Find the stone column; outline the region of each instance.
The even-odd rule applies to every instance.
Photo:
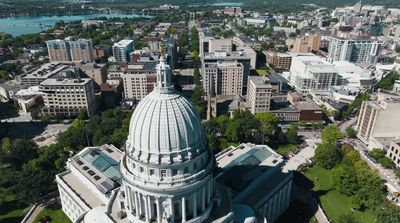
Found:
[[[148,194],[147,197],[147,207],[149,215],[149,219],[153,218],[152,217],[152,211],[151,198]]]
[[[182,202],[181,200],[182,204],[182,222],[186,222],[186,206],[185,197],[182,197]]]
[[[207,198],[207,204],[210,205],[211,197],[212,195],[211,182],[210,180],[207,185],[207,191],[208,189]]]
[[[137,196],[137,191],[136,193],[134,190],[133,195],[135,206],[135,216],[138,217],[139,213],[139,208]]]
[[[145,217],[147,223],[151,222],[150,221],[149,216],[148,203],[147,196],[143,196],[144,201]]]
[[[193,196],[192,194],[193,204],[193,216],[196,217],[197,217],[197,192],[194,192]]]
[[[157,208],[156,206],[157,210],[157,222],[160,223],[161,223],[161,219],[162,217],[160,211],[161,213],[160,208],[160,202],[159,198],[156,198],[156,204]]]
[[[171,220],[173,223],[175,218],[174,213],[174,208],[173,204],[172,197],[169,198],[170,208],[170,212]]]
[[[201,197],[202,195],[201,200],[201,206],[202,204],[201,208],[203,213],[205,209],[205,187],[202,187],[201,192]]]

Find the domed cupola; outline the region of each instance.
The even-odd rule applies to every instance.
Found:
[[[152,220],[159,222],[169,221],[176,222],[201,222],[208,217],[212,206],[213,188],[212,172],[215,162],[212,154],[207,145],[207,139],[203,129],[201,119],[192,104],[177,92],[171,83],[171,71],[169,65],[165,61],[163,50],[162,46],[160,61],[156,67],[157,73],[157,82],[153,91],[139,102],[134,111],[131,118],[128,137],[126,143],[126,151],[121,162],[121,172],[123,179],[123,185],[122,190],[124,191],[128,217],[133,222],[148,222]]]

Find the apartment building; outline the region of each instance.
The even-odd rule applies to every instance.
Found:
[[[292,55],[288,53],[281,53],[274,51],[266,51],[262,52],[266,55],[266,59],[267,63],[273,65],[275,68],[280,69],[286,70],[290,69],[292,59]]]
[[[218,95],[242,95],[243,83],[244,69],[244,65],[235,60],[231,61],[218,61],[215,63],[209,63],[203,64],[202,68],[203,80],[203,87],[207,95],[210,93]],[[211,92],[212,89],[216,92]]]
[[[78,62],[93,62],[94,60],[93,52],[93,48],[91,40],[87,39],[69,40],[63,40],[58,39],[46,41],[48,52],[49,57],[51,62],[65,62],[69,61]]]
[[[253,114],[254,114],[262,112],[268,112],[270,109],[270,104],[272,92],[272,86],[269,82],[269,78],[265,76],[251,76],[249,77],[248,86],[247,101],[250,107],[249,111]]]
[[[133,40],[129,40],[125,39],[120,41],[119,42],[114,44],[112,48],[113,55],[117,63],[118,62],[126,62],[130,61],[130,53],[134,51],[134,49]]]
[[[374,64],[376,63],[381,50],[382,43],[378,40],[366,39],[348,39],[337,37],[330,37],[330,42],[328,52],[328,59],[331,61],[346,61],[356,63],[369,63]]]
[[[125,99],[134,100],[140,100],[144,98],[148,94],[152,91],[156,82],[156,69],[155,67],[157,62],[143,62],[145,63],[129,64],[128,67],[121,74],[121,78],[123,79],[124,97]]]
[[[97,108],[95,94],[94,81],[90,78],[79,78],[80,74],[76,73],[80,71],[73,69],[67,69],[58,73],[56,78],[49,78],[40,83],[39,88],[40,93],[43,95],[44,105],[40,112],[44,115],[46,114],[52,116],[62,116],[73,117],[78,115],[81,110],[85,110],[89,116],[93,115]]]
[[[106,83],[107,77],[107,68],[106,64],[87,63],[85,64],[83,64],[79,65],[79,67],[85,74],[91,78],[99,85]]]
[[[306,35],[301,37],[297,37],[293,46],[292,52],[297,53],[305,53],[316,52],[320,49],[321,41],[321,36],[320,34],[316,34],[314,35]]]

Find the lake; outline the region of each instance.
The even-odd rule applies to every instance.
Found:
[[[99,14],[78,15],[70,16],[45,16],[23,17],[0,18],[0,31],[2,31],[10,34],[13,36],[18,36],[23,34],[27,34],[38,33],[46,30],[49,26],[53,26],[56,22],[61,21],[67,22],[77,20],[83,20],[92,19],[98,17],[105,17],[109,18],[116,17],[122,18],[125,17],[129,18],[142,17],[152,17],[139,14],[133,14],[111,13],[110,14],[104,13]]]

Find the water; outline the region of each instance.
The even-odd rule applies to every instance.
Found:
[[[121,18],[125,17],[129,18],[142,17],[152,17],[139,14],[132,14],[112,13],[108,14],[104,13],[105,14],[99,13],[101,14],[80,15],[68,16],[44,16],[24,17],[0,18],[0,31],[2,31],[10,34],[13,36],[18,36],[23,34],[27,34],[38,33],[43,31],[52,26],[57,22],[61,21],[67,22],[77,20],[83,20],[90,19],[98,17],[106,17],[108,18],[117,17]]]

